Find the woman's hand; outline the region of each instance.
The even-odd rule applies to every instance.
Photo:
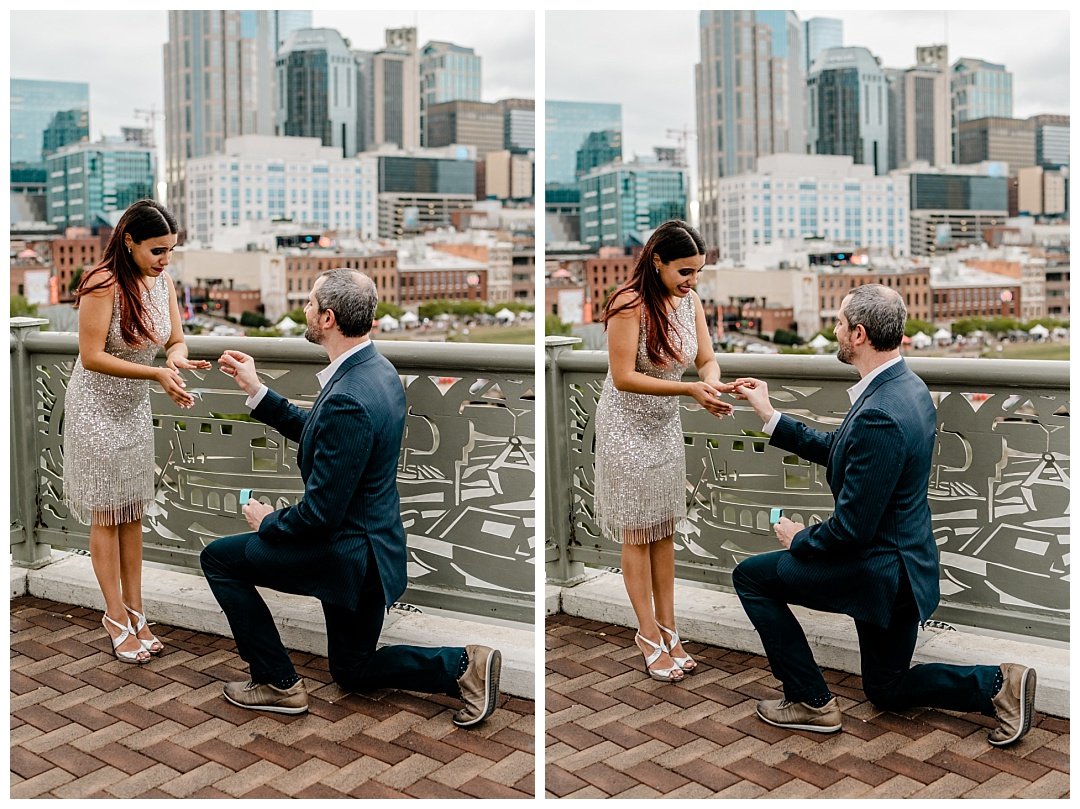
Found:
[[[155,379],[169,397],[175,401],[181,408],[191,408],[194,404],[194,398],[185,389],[185,384],[178,371],[171,367],[164,367],[156,369]]]
[[[689,395],[709,412],[721,418],[733,412],[733,405],[720,399],[720,393],[712,384],[702,381],[690,383]]]
[[[169,368],[178,372],[181,370],[208,370],[212,368],[212,362],[205,360],[192,360],[184,356],[168,357],[165,364]]]

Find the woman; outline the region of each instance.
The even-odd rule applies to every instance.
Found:
[[[685,222],[674,220],[660,226],[646,244],[630,280],[613,294],[602,315],[608,334],[609,368],[596,413],[595,512],[602,533],[620,543],[624,583],[639,626],[635,639],[651,678],[675,683],[698,665],[685,651],[677,633],[674,612],[674,531],[686,515],[685,451],[679,412],[679,396],[688,396],[718,418],[732,411],[732,406],[718,397],[732,388],[722,384],[701,302],[693,291],[705,260],[705,245],[698,232]],[[683,371],[692,361],[701,381],[682,382]]]
[[[164,646],[151,632],[142,611],[141,580],[142,548],[142,515],[154,498],[155,464],[149,381],[156,381],[175,402],[186,409],[194,404],[179,371],[211,368],[210,362],[188,360],[174,285],[165,270],[177,241],[178,225],[166,208],[148,199],[134,203],[121,217],[105,249],[101,262],[83,277],[75,294],[79,317],[79,352],[66,393],[64,428],[64,500],[79,521],[90,526],[90,558],[107,607],[101,623],[108,633],[117,659],[126,663],[145,663]],[[165,367],[151,365],[162,345],[166,351]]]

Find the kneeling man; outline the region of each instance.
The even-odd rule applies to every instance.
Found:
[[[908,369],[899,353],[906,317],[905,303],[897,292],[879,284],[855,288],[842,302],[835,329],[840,361],[855,366],[862,380],[848,391],[852,409],[834,432],[818,432],[773,409],[765,382],[745,378],[733,383],[737,395],[748,401],[764,423],[772,445],[827,467],[827,479],[836,501],[834,514],[824,522],[806,527],[782,517],[775,531],[784,550],[749,557],[732,572],[735,589],[762,642],[774,675],[783,684],[784,700],[758,702],[758,717],[773,725],[817,732],[840,731],[842,714],[813,657],[801,628],[787,605],[792,604],[854,617],[860,647],[863,688],[871,702],[885,710],[931,707],[995,715],[1001,724],[988,735],[991,745],[1002,746],[1017,742],[1030,728],[1034,712],[1036,672],[1020,664],[964,666],[937,664],[910,665],[918,631],[940,603],[938,559],[927,495],[936,430],[936,410],[924,382]]]
[[[501,661],[500,651],[483,646],[453,647],[377,646],[386,611],[406,589],[406,538],[401,519],[396,477],[407,404],[399,375],[368,339],[378,296],[372,280],[350,268],[327,271],[315,281],[305,309],[308,340],[326,348],[331,364],[317,375],[322,391],[311,410],[300,409],[259,382],[253,358],[238,351],[225,351],[218,363],[246,393],[254,416],[297,443],[297,459],[306,489],[297,505],[277,510],[252,499],[242,511],[253,532],[218,539],[202,550],[201,563],[209,585],[228,618],[239,653],[250,668],[250,681],[225,684],[224,698],[240,707],[291,714],[307,711],[308,694],[281,641],[271,615],[256,586],[319,598],[325,615],[330,674],[347,692],[391,688],[460,696],[466,705],[454,714],[453,723],[466,728],[484,720],[496,709]]]

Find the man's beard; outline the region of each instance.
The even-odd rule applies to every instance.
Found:
[[[851,346],[840,342],[838,346],[837,354],[836,355],[839,361],[845,364],[851,365],[853,358],[853,351],[851,350]]]
[[[317,345],[321,345],[324,332],[316,322],[315,324],[308,324],[304,336],[306,340]]]

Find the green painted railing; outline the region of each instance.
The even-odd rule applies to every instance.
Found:
[[[940,553],[942,602],[935,617],[948,622],[1059,639],[1068,639],[1069,579],[1069,379],[1068,362],[909,358],[908,365],[928,384],[939,410],[938,437],[929,491],[935,537]],[[730,571],[745,556],[780,548],[769,525],[769,508],[779,506],[795,521],[825,519],[834,505],[822,468],[770,447],[751,408],[740,402],[733,417],[718,420],[684,397],[682,415],[687,462],[688,532],[676,536],[677,577],[730,588]],[[584,565],[619,567],[619,546],[600,535],[593,517],[594,443],[593,418],[607,368],[606,352],[570,350],[573,339],[548,337],[546,362],[547,576],[552,583],[567,583],[584,574]],[[817,428],[830,429],[839,424],[850,405],[845,390],[858,380],[854,370],[830,356],[720,354],[723,379],[751,376],[767,380],[775,406]]]
[[[407,393],[408,416],[399,465],[398,482],[409,551],[409,586],[404,602],[520,621],[532,622],[535,563],[535,392],[534,350],[528,346],[447,344],[383,340],[375,345],[398,369]],[[143,522],[146,559],[197,569],[199,551],[213,538],[248,530],[239,510],[238,493],[244,487],[278,507],[295,502],[304,490],[295,459],[296,445],[249,417],[244,394],[216,367],[209,372],[185,372],[189,390],[198,394],[195,408],[181,411],[156,385],[151,388],[159,482],[156,502]],[[77,334],[40,332],[41,320],[12,319],[11,452],[12,556],[19,564],[43,564],[52,549],[86,549],[89,530],[69,515],[62,494],[64,392],[77,354]],[[191,358],[216,360],[225,348],[238,348],[254,356],[265,383],[301,406],[313,403],[319,391],[315,373],[327,364],[325,352],[301,339],[189,337]]]

